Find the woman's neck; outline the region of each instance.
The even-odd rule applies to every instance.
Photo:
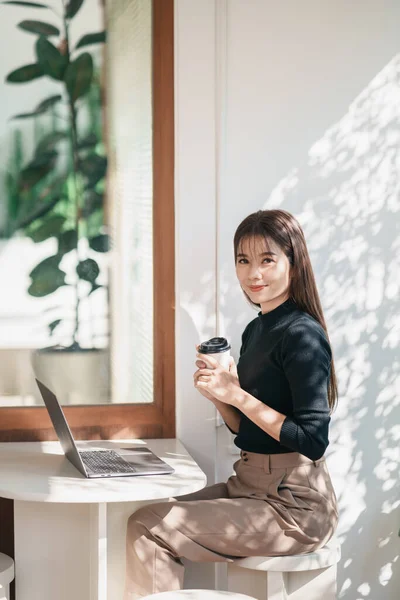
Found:
[[[285,302],[289,299],[289,293],[285,293],[269,301],[265,302],[260,305],[262,315],[267,313],[270,312]]]

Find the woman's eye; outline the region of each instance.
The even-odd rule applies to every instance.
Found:
[[[238,264],[248,264],[248,260],[243,258],[237,260]],[[275,262],[273,260],[269,258],[265,258],[263,261],[263,262],[267,261],[267,265],[268,264]]]

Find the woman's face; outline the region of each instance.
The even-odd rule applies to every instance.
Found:
[[[289,297],[290,265],[288,258],[280,248],[271,239],[267,248],[263,238],[256,237],[249,239],[245,239],[240,243],[236,260],[236,273],[240,284],[242,288],[253,302],[260,305],[262,313],[269,312],[278,306]]]

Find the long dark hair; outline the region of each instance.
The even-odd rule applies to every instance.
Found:
[[[321,325],[325,332],[329,342],[329,337],[318,292],[312,267],[303,231],[299,223],[289,212],[282,210],[260,210],[251,214],[242,221],[235,232],[234,241],[234,255],[236,264],[240,244],[243,240],[259,237],[265,240],[267,248],[270,240],[277,244],[286,255],[291,266],[291,274],[289,290],[290,297],[297,305],[299,309],[308,313]],[[328,401],[331,411],[336,406],[338,397],[338,389],[333,358],[332,357],[330,376],[328,387]],[[261,306],[251,301],[248,295],[244,292],[247,299],[253,306]]]

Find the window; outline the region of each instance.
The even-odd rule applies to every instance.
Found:
[[[173,29],[173,0],[153,0],[151,18],[151,40],[142,35],[142,43],[126,47],[131,51],[147,55],[152,65],[152,77],[137,98],[129,98],[129,89],[120,97],[111,90],[110,109],[111,132],[121,131],[122,141],[110,137],[111,165],[107,207],[109,222],[115,235],[115,250],[111,284],[111,358],[113,378],[112,404],[63,407],[76,439],[147,437],[175,437],[174,268],[174,206]],[[0,408],[0,441],[56,439],[46,411],[39,407]],[[149,5],[148,0],[126,0],[118,5],[118,9],[110,8],[110,29],[122,22],[127,38],[121,37],[119,48],[123,54],[123,43],[129,43],[129,20],[126,15],[130,16],[133,36],[135,24],[142,23],[151,16],[144,12]],[[147,77],[137,71],[129,72],[130,60],[121,61],[122,72],[117,75],[134,84],[137,77]],[[147,292],[136,293],[135,282],[140,275],[148,282]],[[143,117],[142,128],[137,137],[130,129],[131,122],[140,122]],[[114,120],[121,101],[121,114],[127,113],[126,130],[123,119]],[[135,191],[131,207],[125,204],[132,185]],[[135,167],[136,173],[129,173],[129,159]],[[117,223],[121,217],[124,221],[122,227]],[[152,119],[152,136],[148,123]],[[130,243],[125,254],[124,243]],[[119,200],[122,206],[114,206]]]

